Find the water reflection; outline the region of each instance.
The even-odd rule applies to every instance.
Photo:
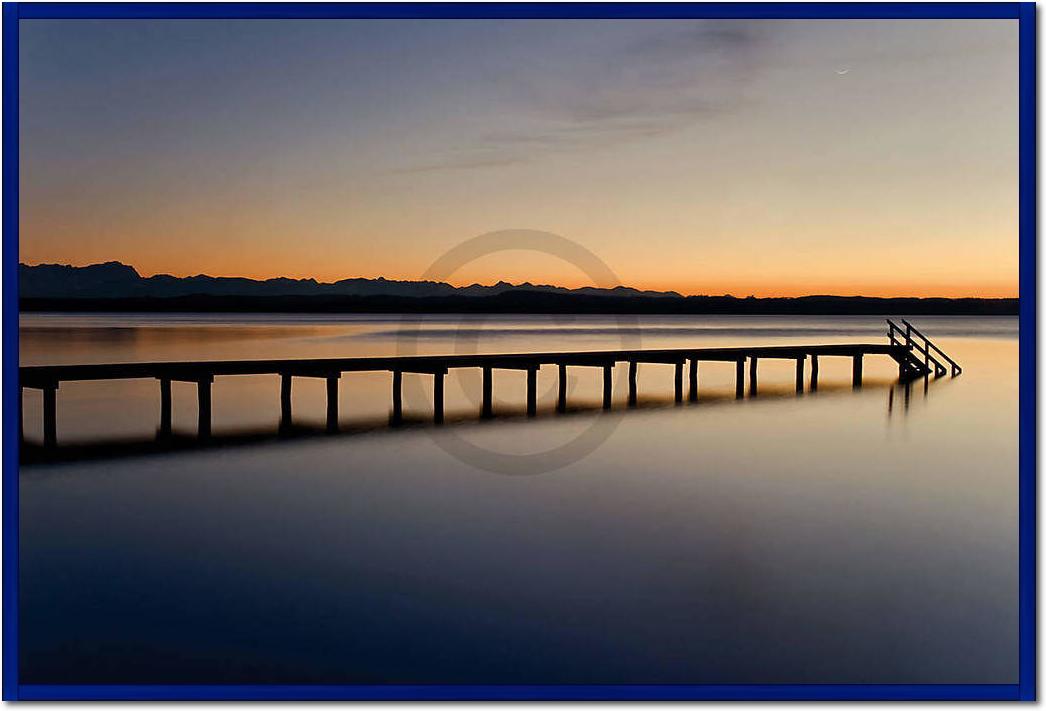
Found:
[[[759,361],[757,397],[734,400],[734,364],[701,363],[701,401],[675,405],[673,366],[640,366],[637,408],[628,410],[627,389],[615,388],[611,414],[602,415],[599,369],[572,372],[571,412],[557,416],[555,370],[538,372],[537,417],[526,419],[526,374],[497,372],[493,420],[478,422],[477,380],[447,377],[447,425],[432,426],[430,405],[405,408],[403,428],[388,428],[391,379],[384,374],[357,374],[339,381],[344,434],[325,435],[325,383],[311,379],[294,386],[295,436],[279,438],[279,378],[217,379],[214,396],[214,447],[195,448],[195,387],[174,384],[173,430],[187,434],[186,450],[153,453],[160,395],[156,382],[62,384],[58,441],[72,447],[109,436],[144,442],[142,455],[54,462],[20,468],[20,674],[24,683],[1013,683],[1017,676],[1017,534],[1018,374],[1015,319],[918,319],[916,324],[965,367],[962,377],[910,383],[906,393],[889,358],[866,360],[863,390],[854,392],[847,359],[821,359],[817,390],[795,397],[795,362]],[[221,317],[167,321],[107,316],[28,318],[22,324],[52,329],[22,341],[22,363],[389,355],[396,341],[360,335],[399,327],[397,318]],[[783,335],[643,335],[644,348],[808,342],[788,327],[827,329],[823,341],[883,338],[879,319],[641,319],[641,328],[779,328]],[[440,449],[437,438],[450,434],[495,451],[520,455],[559,446],[605,415],[619,425],[593,453],[546,477],[505,477],[463,464]],[[221,320],[252,332],[246,338],[108,340],[81,333],[68,347],[62,331],[129,325],[158,328],[213,326]],[[480,337],[481,351],[611,348],[617,335],[529,335]],[[26,437],[40,440],[40,400],[26,391]],[[500,330],[544,328],[539,318],[496,318],[485,323]],[[454,342],[420,337],[421,352],[452,353]],[[614,330],[614,320],[585,317],[570,327]],[[419,327],[456,327],[460,318],[419,319]],[[430,398],[431,376],[414,382]]]
[[[445,415],[441,423],[419,414],[397,418],[391,411],[386,418],[356,418],[340,419],[335,430],[326,425],[289,422],[282,417],[274,425],[232,428],[201,438],[195,431],[167,431],[159,425],[151,437],[111,437],[98,441],[63,444],[45,448],[40,441],[23,440],[20,452],[22,464],[36,464],[175,454],[194,450],[267,444],[318,437],[347,438],[381,435],[392,438],[399,432],[410,430],[438,431],[448,427],[505,426],[524,427],[538,418],[582,421],[586,418],[634,416],[646,411],[665,409],[722,407],[724,416],[730,416],[729,406],[740,407],[745,401],[721,392],[701,393],[700,399],[679,400],[669,395],[646,394],[628,399],[626,407],[607,412],[601,402],[570,399],[564,409],[544,407],[531,416],[525,407],[501,401],[494,416],[484,417],[478,410],[473,413],[461,410]],[[751,379],[748,394],[749,399],[788,401],[802,398],[806,392],[800,386],[795,389],[776,383],[758,389],[756,379]],[[872,381],[864,386],[873,391],[887,390],[888,395],[888,412],[892,414],[895,390],[905,392],[906,409],[912,382]],[[855,395],[850,384],[842,383],[820,383],[814,380],[810,389],[810,395],[837,396]],[[922,378],[924,397],[929,393],[929,378]]]

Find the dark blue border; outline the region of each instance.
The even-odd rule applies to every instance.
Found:
[[[327,18],[614,18],[791,19],[1018,19],[1020,3],[952,2],[874,3],[829,2],[677,3],[668,2],[578,3],[551,2],[467,3],[459,2],[437,3],[283,3],[28,3],[19,3],[20,19],[55,18]]]
[[[3,700],[636,700],[1033,700],[1036,696],[1036,363],[1037,345],[1036,322],[1036,32],[1034,3],[603,3],[396,3],[274,3],[3,3],[4,68],[3,73],[3,230],[3,411],[7,416],[3,430]],[[556,18],[859,19],[1019,19],[1019,73],[1020,372],[1019,577],[1020,657],[1019,684],[1009,685],[803,685],[560,685],[556,686],[392,685],[299,686],[265,685],[200,686],[18,685],[18,431],[11,421],[19,409],[18,366],[18,20],[51,18]]]
[[[1019,430],[1019,541],[1020,699],[1033,700],[1036,696],[1036,600],[1037,578],[1036,551],[1036,471],[1037,449],[1036,420],[1037,412],[1036,365],[1037,349],[1036,314],[1037,296],[1036,251],[1037,226],[1036,201],[1037,134],[1036,75],[1037,47],[1034,3],[1022,3],[1020,7],[1019,36],[1019,278],[1019,337],[1020,341],[1019,362],[1020,397]]]
[[[3,203],[2,276],[3,318],[2,323],[3,415],[3,480],[2,527],[3,574],[2,597],[3,621],[3,699],[17,698],[18,660],[18,621],[17,594],[19,582],[18,555],[19,509],[18,451],[19,445],[18,427],[12,427],[12,418],[19,412],[18,361],[18,233],[19,216],[18,47],[18,5],[4,3],[2,16],[3,58]]]
[[[27,685],[19,687],[20,699],[60,701],[85,700],[248,700],[303,701],[314,700],[384,700],[495,701],[516,700],[595,701],[776,700],[970,700],[985,701],[1018,699],[1018,685],[834,685],[830,684],[740,685],[369,685],[346,686],[244,685],[72,686],[45,686]]]

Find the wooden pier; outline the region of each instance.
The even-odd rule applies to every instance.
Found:
[[[639,364],[674,364],[674,397],[677,404],[684,400],[684,371],[688,371],[688,401],[698,401],[698,368],[701,361],[735,363],[735,397],[745,397],[745,374],[747,362],[749,396],[758,395],[758,362],[771,359],[794,360],[796,392],[804,390],[806,361],[810,359],[810,390],[817,390],[820,358],[831,357],[851,359],[853,388],[861,388],[864,357],[882,355],[896,361],[901,379],[908,380],[936,373],[940,377],[949,363],[954,377],[962,369],[905,320],[903,328],[888,320],[888,343],[871,343],[721,348],[626,350],[472,355],[369,357],[321,359],[254,360],[29,366],[19,367],[20,388],[41,389],[43,396],[43,446],[54,447],[57,443],[57,394],[62,382],[128,379],[154,379],[159,382],[160,396],[159,436],[171,436],[172,381],[196,383],[198,396],[198,438],[205,439],[211,435],[211,388],[215,377],[258,375],[280,375],[281,428],[289,428],[292,421],[291,397],[293,377],[326,379],[327,431],[337,432],[339,415],[338,382],[344,373],[392,372],[391,419],[394,425],[402,420],[402,375],[407,372],[431,375],[434,380],[433,421],[441,423],[444,417],[444,379],[449,369],[474,368],[482,370],[482,402],[480,416],[486,418],[493,416],[493,369],[527,371],[526,415],[536,415],[537,371],[544,366],[556,366],[559,380],[556,411],[564,412],[567,405],[567,368],[587,367],[603,369],[603,409],[612,408],[613,369],[620,364],[628,364],[628,405],[635,406],[637,398],[637,370]]]

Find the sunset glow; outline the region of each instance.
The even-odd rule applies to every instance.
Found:
[[[690,294],[1006,297],[1017,296],[1017,21],[384,21],[30,21],[21,23],[21,261],[84,265],[118,259],[143,274],[313,278],[327,282],[354,276],[417,280],[443,252],[478,234],[511,227],[546,230],[576,241],[600,257],[626,286]],[[451,283],[531,282],[576,287],[590,284],[574,267],[547,256],[515,251],[483,259],[452,276]]]

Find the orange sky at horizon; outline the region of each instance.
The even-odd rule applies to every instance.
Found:
[[[665,282],[642,278],[634,280],[621,279],[621,286],[654,291],[674,291],[684,295],[730,295],[741,298],[749,296],[764,298],[822,295],[879,297],[954,298],[1018,298],[1019,287],[1003,283],[991,283],[958,285],[945,282],[926,284],[831,282],[812,284],[785,283],[781,284],[765,283],[758,285],[719,281],[693,282]],[[322,283],[330,283],[341,279],[358,278],[416,281],[421,279],[420,273],[411,274],[331,272],[318,274],[268,271],[231,272],[185,269],[180,270],[164,269],[144,270],[131,261],[114,259],[78,262],[72,266],[84,266],[102,261],[119,261],[134,267],[143,278],[163,274],[181,277],[204,275],[215,277],[236,277],[261,280],[283,277],[294,279],[313,279]],[[567,270],[553,275],[530,275],[468,272],[440,280],[459,287],[475,284],[491,285],[501,281],[517,284],[527,282],[537,285],[550,285],[571,288],[591,287],[596,284],[574,271]],[[23,264],[64,263],[63,262],[23,260]]]

